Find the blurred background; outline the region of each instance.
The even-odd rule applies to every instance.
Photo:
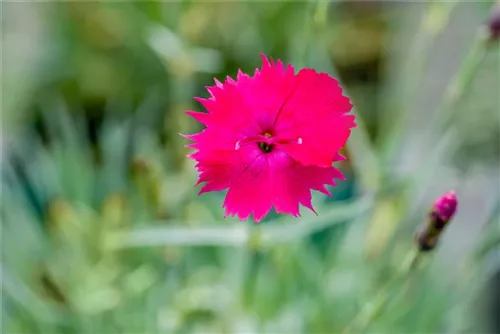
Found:
[[[2,220],[2,330],[8,333],[491,333],[500,331],[497,318],[499,277],[500,53],[492,19],[493,1],[399,2],[362,1],[304,2],[183,1],[175,2],[2,2],[1,216]],[[261,225],[223,218],[223,192],[197,196],[195,164],[187,159],[186,140],[177,134],[199,132],[200,126],[182,112],[187,109],[202,110],[192,97],[208,97],[204,87],[241,69],[250,74],[261,64],[260,52],[299,67],[309,67],[338,77],[354,104],[358,124],[344,152],[350,159],[339,166],[348,178],[332,190],[333,196],[313,195],[318,216],[304,210],[300,220],[271,214]],[[458,193],[459,210],[434,251],[424,255],[416,269],[404,269],[414,249],[414,230],[425,221],[433,200],[452,188]]]

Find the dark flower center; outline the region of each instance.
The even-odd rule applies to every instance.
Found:
[[[257,144],[260,150],[266,154],[271,152],[275,149],[276,145],[301,145],[303,142],[302,136],[295,139],[280,138],[279,136],[275,136],[270,132],[265,132],[262,136],[262,134],[251,136],[245,137],[235,142],[234,150],[238,151],[242,145],[246,145],[249,144],[253,145]]]
[[[259,142],[258,144],[260,149],[264,152],[267,153],[271,152],[273,148],[273,146],[272,144],[268,144],[264,142]]]
[[[258,142],[259,147],[263,152],[268,153],[272,151],[273,149],[273,144],[270,144],[266,142]],[[265,138],[271,138],[272,136],[272,134],[270,132],[266,132],[264,135]]]

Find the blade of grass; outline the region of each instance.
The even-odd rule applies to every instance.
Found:
[[[408,57],[403,66],[402,75],[395,80],[393,90],[399,91],[396,99],[397,103],[393,104],[394,98],[394,94],[385,94],[382,96],[389,96],[390,100],[386,102],[386,109],[396,111],[385,117],[381,117],[381,133],[389,133],[382,140],[381,150],[384,159],[390,159],[395,156],[395,151],[399,148],[402,142],[401,138],[407,131],[407,120],[414,102],[422,77],[428,59],[428,55],[432,47],[433,43],[447,25],[451,14],[458,1],[450,1],[444,2],[429,3],[421,18],[419,26],[411,44],[409,51],[405,53]]]
[[[7,272],[6,268],[0,267],[0,274],[2,285],[2,291],[6,293],[26,311],[32,313],[34,317],[53,324],[60,323],[64,323],[67,318],[57,310],[35,294],[33,291],[20,280]]]
[[[300,222],[291,219],[287,222],[280,223],[280,227],[271,224],[250,230],[246,225],[241,226],[225,227],[216,226],[212,227],[190,228],[179,226],[137,229],[127,233],[111,236],[110,243],[116,242],[116,246],[125,248],[167,245],[186,246],[243,246],[249,242],[256,242],[255,247],[267,247],[276,244],[296,240],[312,234],[330,226],[353,219],[367,212],[371,207],[373,199],[369,196],[357,200],[332,206],[330,210],[322,214]],[[155,225],[154,222],[148,225]]]

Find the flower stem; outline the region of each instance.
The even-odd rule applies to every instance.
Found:
[[[478,33],[469,52],[465,58],[458,72],[454,77],[447,89],[444,97],[433,116],[431,116],[430,127],[431,133],[440,133],[452,116],[455,108],[467,91],[473,80],[478,69],[485,57],[487,46],[487,42],[482,29]]]
[[[410,46],[410,50],[407,54],[408,58],[401,71],[402,73],[400,80],[394,80],[396,84],[392,89],[399,92],[398,97],[394,106],[394,97],[390,94],[386,94],[391,97],[387,103],[387,109],[396,111],[381,118],[381,128],[388,133],[383,140],[381,153],[386,160],[394,157],[397,149],[400,149],[401,142],[400,138],[408,129],[409,116],[412,110],[406,109],[409,106],[413,107],[418,89],[422,82],[423,74],[427,65],[430,51],[434,43],[448,23],[452,12],[458,2],[456,0],[448,2],[444,2],[428,3],[425,11],[421,18],[420,22],[412,42]],[[400,110],[406,110],[403,112],[396,112]]]
[[[411,274],[415,272],[418,269],[422,253],[418,249],[412,248],[407,254],[403,261],[401,269],[395,277],[387,283],[382,286],[375,295],[375,296],[372,300],[367,302],[357,315],[356,315],[351,323],[346,327],[342,333],[345,334],[356,332],[360,332],[372,321],[379,315],[390,301],[392,296],[387,292],[392,284],[400,281],[405,282]]]

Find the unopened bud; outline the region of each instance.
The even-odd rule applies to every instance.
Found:
[[[456,194],[454,191],[449,191],[436,200],[430,212],[426,223],[416,234],[415,238],[419,248],[422,251],[429,251],[435,248],[442,232],[454,215],[457,209],[458,204]]]
[[[433,210],[440,220],[447,222],[452,218],[456,211],[458,203],[455,191],[449,191],[440,197],[434,204],[434,208]]]
[[[497,41],[500,37],[500,2],[498,2],[493,6],[488,19],[486,23],[488,31],[490,41]]]

